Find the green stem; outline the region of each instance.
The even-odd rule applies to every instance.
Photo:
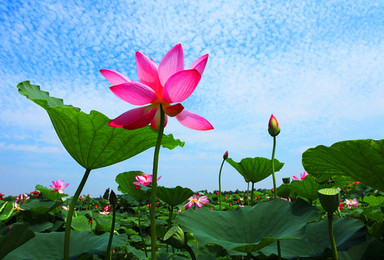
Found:
[[[328,226],[329,238],[331,243],[333,254],[333,258],[334,260],[338,260],[338,256],[336,244],[333,229],[333,213],[331,212],[329,212],[327,213],[328,217]]]
[[[72,218],[73,214],[76,203],[85,184],[90,173],[91,169],[86,169],[86,170],[82,179],[76,191],[74,196],[73,196],[71,201],[67,218],[65,230],[64,249],[64,260],[69,260],[69,255],[70,237]]]
[[[249,182],[247,182],[247,197],[248,207],[250,205],[249,192]]]
[[[139,201],[138,219],[139,229],[139,231],[141,238],[145,253],[146,257],[148,257],[147,252],[147,251],[143,235],[141,223],[141,201]]]
[[[151,227],[151,259],[156,259],[157,246],[156,231],[155,219],[156,207],[156,203],[157,181],[157,177],[158,165],[159,153],[163,134],[165,121],[165,116],[164,111],[162,107],[162,105],[159,106],[160,112],[160,124],[158,132],[158,136],[156,145],[154,153],[153,169],[152,180],[151,203],[150,213]]]
[[[174,208],[173,206],[169,206],[169,211],[168,226],[168,230],[171,228],[173,215]]]
[[[272,160],[271,159],[272,166],[272,170],[273,182],[274,194],[274,198],[278,198],[277,197],[276,180],[275,175],[274,161],[276,146],[276,136],[273,136],[273,143]],[[279,260],[281,259],[281,254],[280,241],[277,241],[277,245],[278,257]]]
[[[251,204],[254,205],[254,182],[252,182],[251,195]]]
[[[274,195],[275,199],[277,197],[276,182],[275,175],[274,160],[276,145],[276,136],[273,136],[273,143],[272,160],[272,167],[273,183],[274,191]]]
[[[222,170],[225,160],[224,158],[220,168],[219,175],[219,208],[221,211],[221,174]]]
[[[192,260],[196,260],[196,257],[191,247],[187,245],[185,246],[186,252],[187,250],[190,255],[192,259]]]
[[[111,229],[109,239],[107,250],[106,256],[105,259],[107,260],[111,260],[112,258],[112,251],[111,249],[113,237],[115,225],[116,215],[116,205],[114,204],[112,205],[113,215]]]

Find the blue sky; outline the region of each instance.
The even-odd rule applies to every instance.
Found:
[[[52,180],[61,179],[70,184],[65,191],[73,195],[84,171],[67,153],[61,144],[44,110],[18,93],[16,87],[19,82],[29,80],[43,89],[86,112],[97,110],[113,118],[134,107],[118,99],[109,89],[110,83],[100,74],[99,69],[114,69],[137,81],[135,52],[139,51],[158,62],[169,49],[180,42],[183,47],[187,67],[197,58],[208,53],[209,59],[201,80],[195,91],[183,104],[185,108],[208,119],[216,129],[212,131],[200,132],[183,127],[175,119],[170,121],[165,131],[186,142],[186,146],[171,151],[161,149],[159,171],[162,177],[158,185],[170,187],[179,185],[196,190],[213,190],[218,188],[218,173],[224,152],[228,150],[231,158],[239,162],[242,158],[259,156],[271,158],[272,140],[267,131],[268,119],[273,112],[282,127],[277,140],[276,158],[286,164],[277,176],[279,186],[282,177],[298,175],[304,171],[301,162],[301,155],[306,149],[320,145],[330,145],[338,141],[354,139],[382,139],[384,108],[384,15],[384,3],[379,1],[132,1],[21,1],[7,0],[0,5],[0,163],[0,193],[13,195],[33,191],[36,184],[49,186]],[[97,196],[109,187],[117,191],[116,175],[124,171],[139,170],[150,173],[153,155],[153,148],[122,163],[92,172],[82,193]],[[247,189],[244,180],[228,163],[223,167],[222,184],[224,190]],[[256,188],[272,188],[272,177],[256,184]]]

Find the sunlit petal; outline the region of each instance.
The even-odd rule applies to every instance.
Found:
[[[111,70],[105,69],[100,70],[100,71],[102,74],[112,85],[116,85],[129,82],[131,81],[124,75],[119,72]]]
[[[150,87],[157,93],[161,92],[161,87],[157,69],[156,63],[143,54],[139,52],[136,52],[136,56],[137,70],[139,81],[144,84]]]
[[[128,111],[124,113],[110,122],[108,126],[119,127],[123,127],[130,130],[140,128],[145,126],[149,124],[152,120],[157,110],[157,105],[156,107],[152,106],[148,106],[144,107],[141,107],[134,109]]]
[[[163,90],[163,100],[168,103],[181,102],[190,96],[195,89],[201,78],[200,73],[196,70],[186,70],[180,71],[170,77],[166,83]]]
[[[208,54],[202,56],[193,62],[189,68],[190,69],[195,69],[202,75],[208,60]]]
[[[178,44],[175,46],[164,56],[159,65],[158,72],[159,78],[162,86],[164,86],[170,76],[171,76],[177,72],[183,70],[184,68],[184,59],[183,50],[181,44]]]
[[[181,113],[176,116],[176,119],[183,125],[189,128],[196,130],[202,130],[200,131],[208,130],[212,130],[213,126],[204,118],[198,115],[188,111],[184,110]]]
[[[132,82],[120,84],[121,85],[115,85],[111,87],[110,88],[113,93],[118,97],[123,100],[131,104],[136,105],[145,105],[151,103],[157,99],[158,97],[154,90],[146,85],[143,84],[139,82],[136,82],[132,81]]]

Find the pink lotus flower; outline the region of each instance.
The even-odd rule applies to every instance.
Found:
[[[140,185],[147,186],[151,184],[152,182],[152,174],[141,174],[143,175],[138,175],[135,177],[137,181],[138,182],[133,182],[134,185],[138,185],[137,186],[136,188],[140,188]],[[161,176],[157,178],[157,181],[159,181],[161,177]]]
[[[350,208],[351,210],[352,206],[354,207],[358,207],[358,203],[357,198],[355,198],[352,200],[345,199],[345,203],[349,210]]]
[[[185,209],[187,210],[195,204],[195,209],[201,208],[203,204],[204,205],[205,205],[209,203],[207,196],[202,196],[200,197],[195,194],[187,200],[189,200],[189,202],[184,205]]]
[[[184,70],[184,56],[181,44],[177,44],[163,58],[159,64],[150,59],[140,52],[136,52],[137,69],[139,82],[129,80],[126,76],[116,71],[104,69],[100,71],[103,75],[112,85],[110,89],[119,98],[133,105],[148,105],[127,111],[110,122],[108,126],[117,127],[122,127],[129,130],[140,128],[150,124],[153,129],[158,129],[160,125],[160,114],[159,105],[162,105],[166,115],[174,117],[183,125],[194,130],[210,130],[214,128],[207,120],[200,116],[185,110],[180,103],[190,96],[196,87],[200,80],[208,59],[208,54],[204,55],[193,62],[189,69]],[[167,116],[165,118],[165,126],[167,122]]]
[[[306,172],[300,174],[300,179],[298,177],[294,176],[293,177],[294,180],[300,180],[304,180],[307,175],[308,177],[308,173]]]
[[[53,185],[50,185],[50,187],[54,189],[51,193],[56,192],[58,192],[60,194],[64,194],[64,193],[63,189],[67,187],[70,184],[64,184],[64,181],[62,180],[56,180],[56,182],[52,181]]]

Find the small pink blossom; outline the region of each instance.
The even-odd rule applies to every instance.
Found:
[[[358,207],[358,203],[357,198],[352,199],[354,200],[345,199],[345,203],[349,210],[350,208],[351,210],[352,206],[354,207]]]
[[[56,182],[52,181],[53,185],[50,185],[50,187],[54,189],[51,193],[56,192],[58,192],[60,194],[64,194],[64,193],[63,189],[67,187],[70,184],[64,184],[64,181],[62,180],[56,180]]]
[[[281,197],[280,199],[291,202],[291,198],[290,197],[286,198]]]
[[[152,182],[152,174],[144,174],[140,175],[137,175],[136,178],[137,182],[132,183],[135,185],[137,185],[136,188],[139,189],[140,187],[140,185],[147,186],[149,186]],[[161,177],[161,176],[157,178],[157,181],[159,181]]]
[[[306,172],[300,174],[300,179],[298,177],[294,176],[293,177],[294,180],[303,180],[306,178],[307,175],[308,177],[308,173]]]
[[[199,196],[195,194],[187,200],[189,200],[189,202],[184,205],[185,209],[187,210],[194,205],[195,205],[195,209],[201,208],[203,204],[204,205],[205,205],[209,203],[207,196],[203,196],[199,197]]]

